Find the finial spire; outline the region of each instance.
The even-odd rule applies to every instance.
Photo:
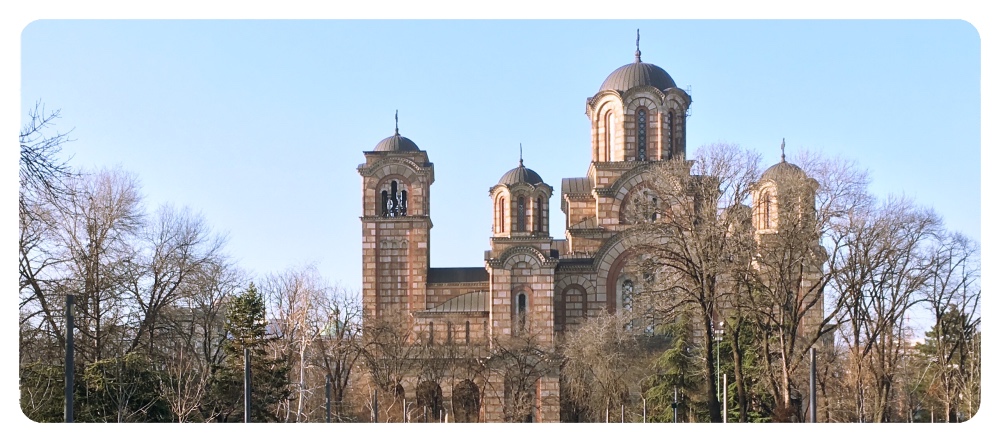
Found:
[[[639,48],[639,41],[640,37],[639,33],[639,29],[637,27],[636,35],[637,35],[636,39],[636,43],[635,62],[637,63],[641,62],[641,52]]]
[[[519,143],[519,166],[523,166],[523,147],[521,143]]]
[[[395,134],[398,135],[399,135],[398,124],[398,108],[395,113]]]
[[[781,145],[781,160],[782,162],[786,162],[785,159],[785,140],[783,137]]]

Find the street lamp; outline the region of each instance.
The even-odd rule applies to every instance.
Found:
[[[716,343],[716,358],[717,368],[716,372],[717,384],[716,388],[717,396],[717,400],[721,400],[720,397],[721,386],[720,377],[721,368],[720,367],[720,349],[719,349],[724,333],[724,322],[720,321],[717,329],[713,330]]]

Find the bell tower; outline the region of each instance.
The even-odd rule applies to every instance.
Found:
[[[425,151],[420,150],[414,142],[398,133],[398,115],[395,134],[380,141],[373,150],[364,152],[365,160],[357,169],[363,180],[362,253],[362,299],[365,317],[374,318],[406,314],[427,308],[426,297],[431,222],[429,214],[429,189],[434,180],[434,170]]]

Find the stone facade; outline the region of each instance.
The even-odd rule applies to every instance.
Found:
[[[431,220],[430,187],[434,180],[434,168],[426,152],[398,133],[380,142],[374,150],[364,152],[365,162],[357,168],[363,179],[363,302],[366,319],[395,315],[411,322],[413,345],[465,345],[488,357],[503,338],[529,336],[541,349],[554,350],[560,338],[602,310],[613,312],[623,307],[623,284],[631,284],[625,264],[638,240],[629,235],[623,205],[645,187],[649,164],[686,158],[686,116],[692,99],[659,67],[641,62],[637,51],[636,61],[613,72],[597,94],[587,99],[586,113],[591,122],[591,163],[584,177],[562,179],[559,206],[566,216],[565,239],[552,239],[548,218],[553,188],[522,164],[508,172],[489,191],[493,209],[492,237],[483,268],[431,268],[429,258]],[[555,422],[559,420],[559,375],[555,368],[536,373],[528,387],[517,390],[496,373],[463,371],[439,383],[445,411],[464,420],[497,422],[509,419],[511,403],[526,398],[529,406],[520,412],[526,421]],[[777,208],[767,200],[780,191],[776,181],[764,179],[754,193],[754,227],[761,236],[777,229]],[[477,410],[458,410],[455,385],[477,389]],[[418,373],[400,385],[405,399],[413,403],[422,379]]]

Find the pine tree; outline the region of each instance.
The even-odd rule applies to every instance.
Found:
[[[288,374],[291,367],[282,355],[270,356],[267,350],[268,344],[275,339],[267,333],[266,313],[263,297],[252,282],[247,290],[232,299],[228,307],[225,324],[227,339],[224,344],[225,360],[216,370],[211,384],[208,403],[202,410],[206,420],[225,422],[242,422],[244,418],[244,348],[249,348],[251,372],[251,422],[278,422],[277,406],[290,395]]]

